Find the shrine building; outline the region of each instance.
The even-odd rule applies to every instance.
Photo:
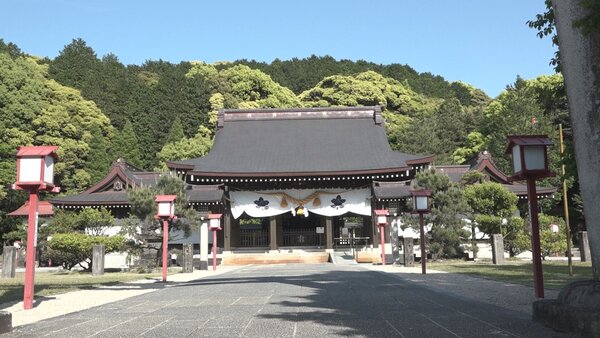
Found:
[[[168,170],[185,180],[189,204],[204,216],[210,213],[222,213],[222,231],[218,232],[217,244],[220,249],[223,264],[327,261],[334,248],[352,246],[361,254],[354,257],[364,262],[380,260],[380,227],[374,225],[374,209],[387,209],[390,215],[385,237],[385,251],[389,254],[398,236],[402,213],[408,211],[406,199],[410,198],[411,182],[418,171],[432,167],[433,156],[408,154],[392,150],[388,142],[380,106],[370,107],[228,110],[219,110],[213,147],[206,156],[188,160],[167,162]],[[54,207],[70,210],[77,210],[88,207],[103,207],[109,209],[117,219],[126,217],[130,211],[127,190],[135,187],[155,185],[161,173],[143,171],[119,158],[105,178],[81,194],[50,199]],[[510,181],[493,163],[490,154],[483,152],[464,165],[441,165],[433,167],[440,173],[448,174],[453,181],[459,181],[467,171],[480,171],[488,180],[500,183],[519,196],[520,201],[526,200],[526,186]],[[541,198],[552,196],[556,189],[539,187],[538,194]],[[170,234],[169,245],[178,245],[183,239]],[[191,241],[199,245],[202,234],[195,233]]]
[[[417,171],[428,167],[433,156],[407,154],[390,149],[380,107],[345,107],[340,108],[265,109],[247,110],[223,110],[219,112],[213,147],[206,156],[189,160],[168,162],[167,166],[192,186],[221,185],[224,192],[223,203],[214,212],[223,213],[223,229],[219,243],[223,243],[224,262],[237,260],[240,254],[251,252],[275,253],[285,249],[289,252],[332,251],[336,245],[347,245],[349,236],[363,239],[362,247],[371,250],[380,247],[378,227],[373,225],[373,209],[387,207],[377,197],[372,186],[379,182],[395,182],[400,190],[407,190]],[[390,235],[388,231],[385,237],[388,244]]]

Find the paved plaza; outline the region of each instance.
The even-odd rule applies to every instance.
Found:
[[[339,336],[374,337],[561,337],[569,335],[556,332],[531,321],[531,314],[518,307],[513,309],[459,295],[445,288],[439,277],[434,285],[428,286],[418,275],[382,273],[359,265],[344,265],[323,264],[317,265],[291,264],[284,265],[247,266],[218,275],[183,283],[169,283],[158,290],[89,309],[41,321],[34,324],[17,327],[5,337],[193,337],[201,336],[220,337],[335,337]],[[476,280],[469,280],[473,288],[477,288]]]

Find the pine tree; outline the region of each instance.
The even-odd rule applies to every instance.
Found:
[[[172,125],[169,133],[166,139],[165,144],[178,142],[178,141],[182,140],[185,136],[183,126],[180,118],[176,117]]]
[[[90,150],[86,166],[91,177],[91,183],[94,184],[100,181],[107,173],[111,163],[110,155],[108,152],[108,146],[104,136],[102,134],[101,130],[96,126],[94,126],[91,131],[91,138],[88,143],[90,146]]]
[[[112,149],[113,159],[122,158],[133,165],[140,166],[142,165],[141,157],[141,153],[138,141],[138,138],[133,127],[133,124],[128,120],[127,120],[122,130],[118,133],[113,142]]]

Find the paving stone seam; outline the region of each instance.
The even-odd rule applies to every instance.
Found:
[[[394,325],[387,320],[385,320],[386,323],[397,333],[398,333],[399,336],[403,338],[406,338]]]

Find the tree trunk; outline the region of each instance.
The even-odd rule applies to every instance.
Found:
[[[574,139],[575,152],[588,232],[593,266],[595,270],[595,279],[599,280],[598,271],[600,265],[600,200],[600,33],[597,29],[585,37],[578,28],[573,27],[573,22],[589,14],[593,9],[586,9],[581,6],[582,0],[552,0],[558,36],[562,70],[565,80]]]

